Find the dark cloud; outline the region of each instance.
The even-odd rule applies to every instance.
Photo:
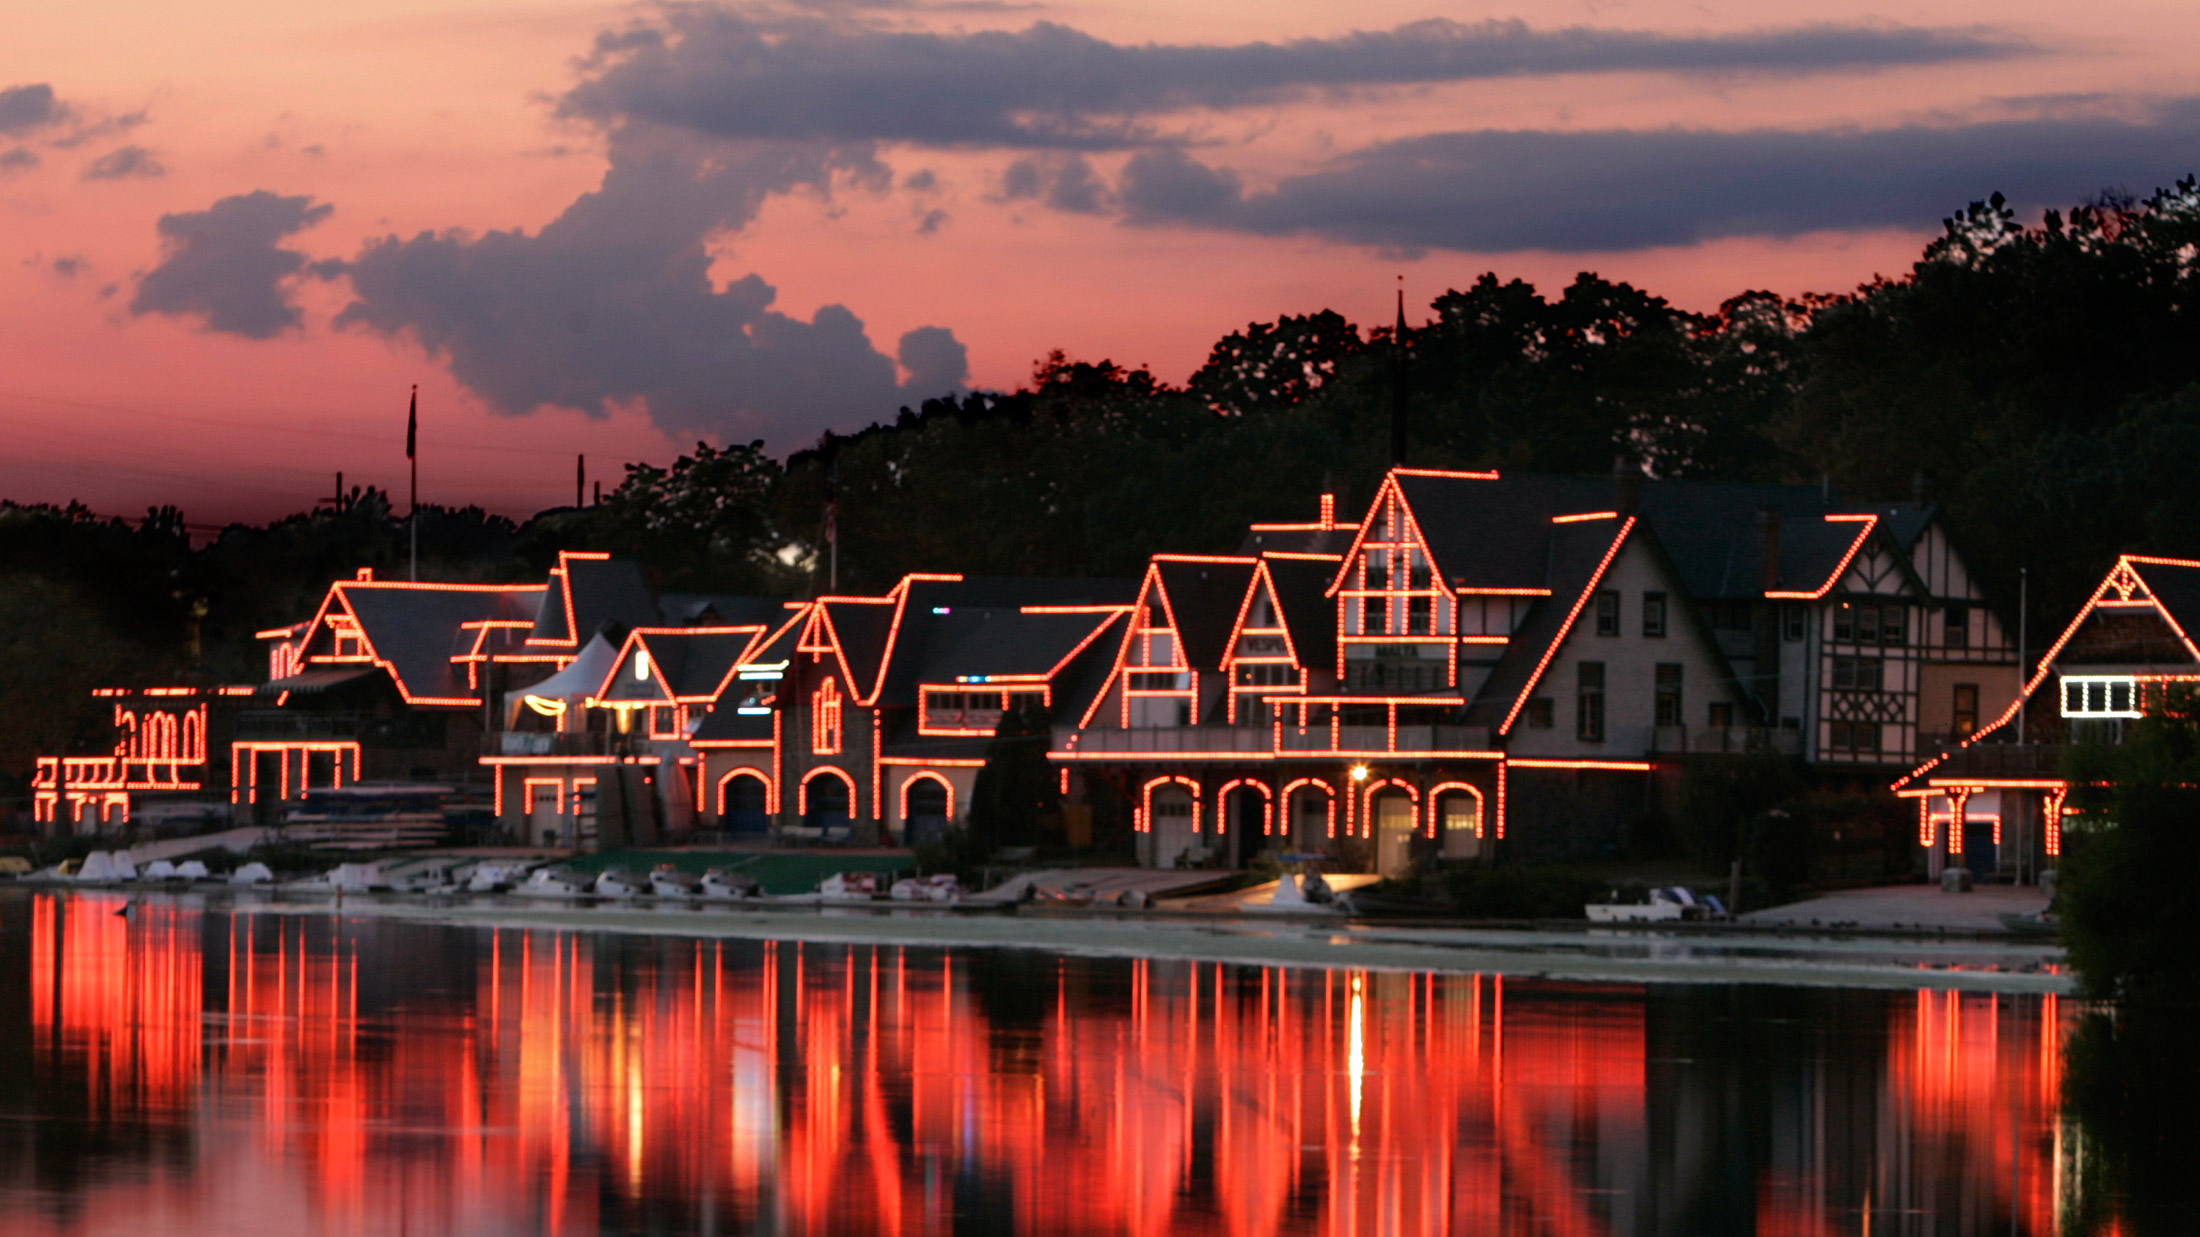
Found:
[[[165,175],[167,170],[149,149],[135,145],[126,145],[102,155],[88,163],[80,173],[83,180],[98,180],[156,178]]]
[[[0,88],[0,135],[20,135],[63,122],[69,118],[70,109],[57,98],[50,84],[37,83]]]
[[[40,165],[41,160],[36,153],[26,148],[18,147],[0,154],[0,176],[31,169]]]
[[[960,386],[968,371],[958,343],[942,328],[924,328],[903,337],[900,354],[911,383],[897,382],[895,360],[872,346],[860,321],[842,305],[826,305],[806,321],[772,309],[776,290],[754,273],[714,289],[707,239],[750,222],[767,195],[804,189],[825,193],[838,177],[875,178],[879,170],[864,153],[785,143],[700,151],[673,135],[624,133],[613,138],[610,166],[601,185],[537,232],[427,233],[367,245],[349,269],[357,298],[338,318],[339,324],[410,338],[447,360],[454,376],[495,408],[516,415],[550,404],[600,414],[639,400],[653,420],[674,434],[713,433],[728,441],[762,437],[786,446],[808,441],[826,426],[858,426],[900,405]]]
[[[1912,226],[1993,191],[2033,206],[2077,201],[2108,185],[2152,179],[2165,183],[2200,166],[2200,98],[2160,105],[2144,120],[2082,115],[1865,131],[1487,131],[1435,134],[1372,146],[1262,192],[1244,192],[1229,171],[1205,166],[1176,149],[1144,152],[1127,162],[1119,190],[1126,219],[1141,224],[1191,224],[1271,235],[1300,234],[1381,247],[1493,252],[1530,249],[1623,250],[1743,235],[1786,236],[1822,229]]]
[[[2011,56],[2030,49],[2014,38],[1979,29],[1823,25],[1725,35],[1693,35],[1577,28],[1538,31],[1514,20],[1467,25],[1438,19],[1334,38],[1215,46],[1111,43],[1065,26],[1040,22],[1025,30],[942,33],[891,31],[821,18],[766,21],[721,8],[673,7],[660,27],[639,27],[600,39],[589,77],[560,101],[562,114],[606,124],[638,120],[720,137],[1014,147],[1113,148],[1142,145],[1155,136],[1144,118],[1189,108],[1230,109],[1329,91],[1419,85],[1525,75],[1623,71],[1800,73],[1945,63]]]
[[[290,302],[285,282],[308,272],[306,254],[280,247],[279,241],[324,219],[333,208],[304,196],[282,197],[264,190],[220,199],[207,210],[163,215],[156,226],[164,247],[163,261],[140,280],[129,310],[137,316],[152,313],[199,318],[209,330],[258,339],[269,338],[302,324],[301,312]]]
[[[1042,199],[1053,208],[1073,213],[1097,214],[1106,211],[1112,204],[1113,198],[1108,186],[1081,156],[1039,155],[1015,159],[1003,170],[998,202]]]

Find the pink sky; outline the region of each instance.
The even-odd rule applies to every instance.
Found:
[[[2000,49],[1986,55],[1813,64],[1697,61],[1655,49],[1646,64],[1574,65],[1561,39],[1553,67],[1489,76],[1333,85],[1130,107],[1143,138],[1084,148],[862,131],[812,145],[867,152],[875,174],[763,193],[759,207],[667,243],[708,249],[715,288],[755,273],[803,329],[822,306],[843,305],[887,358],[906,331],[943,326],[967,349],[969,383],[1012,387],[1050,347],[1187,377],[1215,338],[1252,320],[1333,307],[1364,324],[1384,320],[1398,275],[1416,306],[1488,269],[1555,291],[1582,268],[1630,281],[1698,310],[1744,289],[1838,290],[1906,267],[1953,199],[1903,214],[1835,201],[1824,220],[1758,225],[1741,206],[1699,240],[1605,236],[1589,223],[1543,245],[1534,207],[1501,200],[1509,180],[1563,208],[1566,171],[1477,164],[1441,244],[1385,244],[1353,226],[1310,223],[1291,187],[1310,173],[1350,163],[1345,190],[1380,196],[1383,163],[1350,164],[1361,152],[1438,133],[1753,135],[1775,163],[1786,138],[1917,130],[1979,147],[1977,167],[2071,201],[2107,184],[2144,192],[2200,166],[2200,148],[2177,145],[2200,14],[2181,3],[1699,3],[1457,4],[1143,3],[727,10],[773,31],[798,13],[828,52],[893,32],[928,31],[967,51],[969,33],[1053,23],[1118,47],[1219,48],[1397,30],[1412,22],[1520,19],[1530,37],[1578,29],[1664,44],[1916,32]],[[186,307],[132,311],[140,281],[167,258],[157,221],[261,190],[330,207],[275,243],[310,260],[357,259],[371,240],[433,231],[537,233],[605,180],[614,126],[643,124],[629,111],[560,119],[555,100],[613,70],[581,63],[599,32],[666,23],[654,8],[579,3],[370,0],[338,7],[245,0],[115,3],[18,11],[0,53],[0,90],[45,83],[68,114],[0,137],[0,249],[0,496],[129,513],[173,501],[195,521],[263,518],[307,507],[334,479],[404,489],[404,398],[419,383],[423,413],[422,499],[523,514],[570,499],[576,452],[608,483],[623,460],[665,460],[694,437],[762,436],[776,453],[893,414],[894,398],[834,403],[761,361],[719,389],[690,382],[685,412],[610,354],[577,359],[536,325],[481,325],[456,303],[438,321],[487,336],[473,369],[419,342],[438,286],[424,277],[383,306],[382,330],[332,321],[363,292],[348,278],[287,277],[277,287],[299,324],[250,339]],[[568,282],[519,283],[526,308],[600,332],[627,313],[635,339],[694,325],[646,276],[599,296],[584,254],[531,252]],[[1128,163],[1163,146],[1235,178],[1244,212],[1138,216]],[[1083,213],[1005,193],[1016,160],[1053,170],[1082,157],[1103,189],[1099,206]],[[2097,159],[2026,171],[2028,125],[2073,119],[2119,126]],[[773,143],[692,132],[655,117],[691,172]],[[552,404],[506,412],[536,356],[598,414]],[[586,234],[590,243],[671,225],[644,192]],[[1641,185],[1647,210],[1686,211],[1652,158]],[[138,147],[137,175],[88,176],[96,161]],[[1161,68],[1126,91],[1206,85]],[[618,104],[655,96],[651,77]],[[1514,220],[1480,232],[1479,211]],[[748,125],[754,99],[723,114]]]

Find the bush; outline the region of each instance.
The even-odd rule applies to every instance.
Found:
[[[913,859],[919,876],[952,872],[967,889],[974,889],[981,868],[991,856],[992,848],[972,830],[961,826],[952,826],[933,839],[918,843],[913,849]]]
[[[2163,712],[2130,723],[2122,746],[2073,748],[2065,772],[2074,786],[2073,805],[2082,810],[2066,819],[2059,906],[2069,957],[2091,996],[2147,1003],[2190,1002],[2200,990],[2200,923],[2177,889],[2200,865],[2200,733],[2200,700],[2188,691],[2172,694]]]
[[[1681,845],[1692,859],[1712,869],[1723,869],[1751,844],[1749,824],[1775,808],[1799,796],[1802,782],[1791,759],[1770,752],[1741,755],[1690,757],[1682,776],[1675,822]]]

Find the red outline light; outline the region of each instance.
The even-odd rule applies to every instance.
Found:
[[[1551,662],[1568,637],[1575,623],[1618,554],[1624,546],[1639,517],[1631,515],[1623,522],[1603,558],[1595,569],[1530,676],[1497,732],[1501,735],[1507,735]]]

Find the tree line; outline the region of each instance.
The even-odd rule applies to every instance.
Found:
[[[513,521],[477,509],[422,508],[423,577],[512,581],[539,578],[561,548],[608,550],[640,559],[664,591],[806,594],[823,588],[829,508],[841,590],[880,590],[911,569],[987,574],[1130,575],[1155,551],[1228,552],[1250,522],[1307,519],[1326,490],[1350,513],[1390,465],[1390,410],[1403,377],[1415,465],[1829,484],[1851,500],[1933,498],[1989,593],[2012,619],[2018,569],[2030,569],[2033,630],[2058,626],[2121,552],[2200,555],[2200,181],[2189,177],[2142,200],[2114,194],[2024,223],[1997,194],[1951,216],[1909,270],[1833,296],[1741,292],[1708,314],[1682,310],[1652,292],[1585,272],[1554,294],[1491,274],[1436,298],[1415,324],[1363,327],[1327,310],[1252,324],[1221,339],[1182,386],[1137,368],[1050,352],[1021,387],[931,400],[892,419],[775,460],[760,443],[702,444],[668,465],[634,463],[601,503]],[[407,527],[385,494],[371,489],[262,527],[234,526],[196,546],[172,507],[128,523],[72,506],[0,506],[0,643],[0,773],[27,774],[30,755],[102,724],[77,687],[160,675],[247,680],[263,671],[253,633],[306,615],[329,581],[370,565],[386,577],[407,569]]]

